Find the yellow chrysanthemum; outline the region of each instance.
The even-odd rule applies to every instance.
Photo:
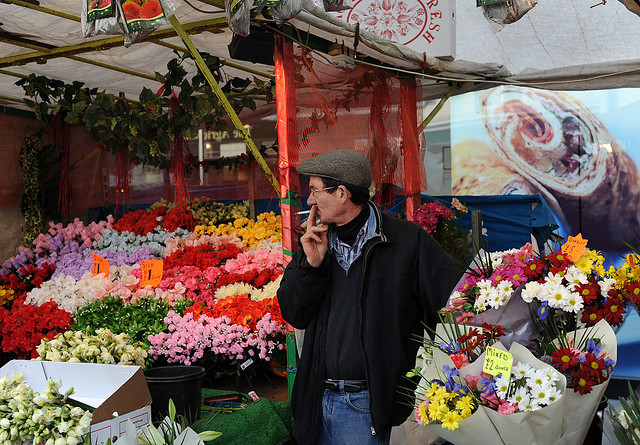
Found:
[[[420,404],[418,410],[418,414],[420,418],[420,421],[425,424],[429,423],[430,421],[427,411],[424,404]]]
[[[448,429],[452,431],[459,427],[459,422],[462,420],[460,414],[455,411],[450,411],[446,413],[442,420],[442,427]]]
[[[593,250],[587,250],[579,259],[575,264],[580,270],[586,274],[590,274],[595,271],[596,272],[603,271],[603,266],[604,258],[597,251]]]

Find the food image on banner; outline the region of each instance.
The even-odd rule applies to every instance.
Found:
[[[638,204],[640,200],[640,174],[635,163],[598,117],[577,99],[566,93],[519,87],[502,86],[480,93],[478,105],[487,145],[503,165],[497,168],[497,173],[507,168],[526,181],[534,190],[538,189],[570,234],[582,233],[594,248],[615,251],[624,249],[619,237],[634,239],[634,230],[640,223]],[[453,163],[454,172],[463,165],[459,166]],[[483,194],[480,189],[476,194]]]
[[[517,173],[505,164],[497,154],[483,141],[475,138],[468,138],[459,142],[451,148],[452,163],[455,167],[452,171],[452,193],[457,196],[472,195],[520,195],[539,194],[543,196],[548,206],[558,215],[563,214],[555,198],[543,187],[536,181],[531,181]]]

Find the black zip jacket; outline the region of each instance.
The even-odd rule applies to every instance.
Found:
[[[362,280],[362,293],[359,298],[360,314],[360,340],[364,356],[366,376],[370,395],[370,410],[374,432],[379,432],[405,421],[413,409],[413,390],[418,382],[406,379],[406,372],[414,366],[419,343],[412,339],[412,334],[423,336],[423,320],[433,328],[437,321],[437,311],[443,307],[461,275],[455,268],[453,262],[438,243],[423,229],[414,223],[379,213],[376,208],[379,236],[369,240],[359,261],[365,261],[362,276],[353,278]],[[301,247],[295,253],[284,274],[277,296],[284,319],[296,328],[306,330],[291,401],[294,423],[294,435],[297,443],[303,445],[316,443],[321,426],[325,363],[327,318],[329,310],[326,295],[331,279],[329,261],[336,261],[329,253],[321,266],[315,269],[308,263]]]

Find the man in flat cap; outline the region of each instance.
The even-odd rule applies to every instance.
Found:
[[[296,169],[300,174],[309,176],[310,195],[307,202],[311,207],[307,230],[300,240],[301,245],[287,267],[277,294],[283,316],[293,327],[306,330],[291,401],[294,419],[295,440],[298,444],[347,445],[388,444],[392,427],[405,421],[412,411],[413,399],[407,395],[417,382],[405,378],[406,372],[414,366],[418,345],[411,336],[424,334],[421,320],[435,327],[438,310],[444,306],[460,275],[450,258],[433,238],[419,226],[410,222],[382,214],[368,198],[372,178],[371,169],[366,156],[352,151],[332,151],[302,162]]]

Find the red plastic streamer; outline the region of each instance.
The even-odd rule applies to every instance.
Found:
[[[70,137],[70,125],[65,122],[62,113],[58,112],[54,116],[49,126],[51,136],[52,144],[60,148],[61,152],[58,159],[58,164],[60,171],[59,193],[58,200],[58,204],[60,211],[61,217],[67,217],[71,210],[71,186],[69,172],[69,159]]]
[[[130,186],[132,178],[132,174],[130,166],[129,153],[128,149],[115,151],[115,168],[116,190],[116,213],[119,205],[124,205],[130,193]]]
[[[185,204],[189,199],[187,184],[186,171],[185,153],[188,149],[188,142],[182,134],[178,134],[172,142],[171,163],[171,173],[175,189],[174,200],[179,205]]]

